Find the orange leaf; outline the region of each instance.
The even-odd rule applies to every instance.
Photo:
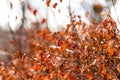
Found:
[[[106,74],[106,70],[104,69],[102,69],[101,72],[102,75],[105,75]]]
[[[87,79],[92,79],[93,77],[92,78],[92,73],[88,73],[86,76]]]
[[[0,73],[1,75],[3,71],[3,67],[0,67]]]
[[[108,74],[106,75],[107,79],[111,80],[112,79],[112,75],[110,73],[106,73]]]
[[[50,80],[48,76],[46,76],[42,79],[45,80]]]
[[[120,72],[120,63],[117,67],[118,72]]]
[[[103,63],[102,62],[101,67],[105,67],[105,64]]]
[[[47,34],[44,34],[44,39],[49,40],[50,37],[49,34],[45,33]]]
[[[66,31],[68,31],[69,30],[71,25],[69,24],[67,24],[67,28]]]
[[[36,36],[33,34],[29,34],[29,38],[34,38]]]
[[[107,34],[108,33],[104,31],[103,34],[104,39],[105,38]]]
[[[111,29],[111,27],[110,26],[106,26],[106,28],[109,32]]]
[[[41,67],[38,63],[35,67],[35,71],[41,70]]]
[[[62,52],[64,52],[66,50],[67,44],[63,41],[62,40],[61,51]]]
[[[7,80],[15,80],[14,76],[9,75],[6,79]]]
[[[113,55],[114,53],[114,48],[108,48],[107,51],[109,55]]]
[[[68,78],[70,73],[69,72],[64,75],[64,77],[60,80],[67,80],[67,78]]]
[[[62,45],[61,48],[61,52],[64,52],[66,49],[66,45]]]
[[[111,39],[111,35],[106,35],[105,39],[106,37],[106,40],[110,40]]]
[[[58,40],[54,37],[53,36],[52,42],[56,43],[57,41]]]
[[[108,44],[106,42],[104,45],[105,50],[108,46]]]
[[[46,4],[49,8],[51,0],[47,0],[46,3]]]

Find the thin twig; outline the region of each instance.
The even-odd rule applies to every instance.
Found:
[[[115,6],[114,1],[112,0],[113,8],[114,6],[115,13],[117,17],[118,22],[120,25],[120,21],[118,17],[117,12]]]

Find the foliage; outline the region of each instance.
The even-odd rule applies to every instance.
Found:
[[[11,51],[14,53],[11,60],[6,62],[7,61],[2,61],[0,64],[0,79],[5,80],[22,80],[20,79],[27,80],[96,80],[111,80],[116,79],[114,80],[120,79],[120,31],[117,29],[116,24],[109,16],[107,19],[103,20],[98,24],[93,24],[89,26],[86,26],[85,23],[81,22],[82,21],[77,22],[74,18],[70,12],[71,18],[71,24],[67,24],[67,28],[65,31],[52,33],[47,29],[43,29],[43,30],[38,29],[37,25],[35,25],[30,29],[26,31],[23,29],[14,33],[12,31],[13,39],[9,41],[9,45],[12,45]],[[98,7],[99,9],[97,12],[99,12],[103,9],[101,5],[95,6],[94,5],[95,11]],[[50,5],[50,0],[46,3],[49,8]],[[53,5],[54,9],[57,5],[56,3]],[[36,10],[32,12],[36,15]],[[43,23],[47,20],[43,19]],[[7,51],[7,46],[5,48]],[[80,18],[80,16],[77,17]]]
[[[93,79],[100,80],[104,79],[108,80],[115,79],[120,79],[120,31],[116,28],[116,24],[113,20],[108,18],[108,19],[103,20],[99,25],[90,25],[89,27],[85,27],[80,31],[76,29],[75,25],[71,24],[72,25],[68,25],[68,27],[66,31],[62,32],[51,33],[48,29],[45,29],[41,30],[33,28],[29,29],[24,37],[22,36],[17,40],[20,44],[17,43],[13,40],[10,44],[15,46],[16,47],[14,55],[11,61],[7,62],[1,62],[0,67],[0,78],[6,80],[22,80],[20,79],[29,80],[33,80],[31,79],[40,80],[95,80]],[[19,44],[17,45],[14,44]],[[20,46],[21,43],[21,48]]]

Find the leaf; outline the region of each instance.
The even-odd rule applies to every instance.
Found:
[[[29,33],[29,38],[31,38],[31,39],[35,37],[35,36],[32,32],[30,35]]]
[[[44,17],[41,22],[42,24],[46,22],[46,19]]]
[[[108,40],[110,40],[112,38],[111,35],[106,35],[105,39]]]
[[[112,56],[113,55],[115,51],[114,48],[109,48],[107,49],[108,55]]]
[[[67,78],[68,78],[70,73],[68,71],[61,80],[67,80]]]
[[[47,6],[50,7],[50,4],[51,0],[47,0],[46,3]]]
[[[105,49],[109,46],[108,45],[106,42],[104,45],[104,49]]]
[[[62,3],[63,0],[58,0]]]
[[[120,73],[120,62],[117,67],[118,72]]]
[[[48,36],[50,35],[46,33],[45,35],[44,33],[44,38],[45,40],[49,40],[51,37],[52,36]]]
[[[106,75],[107,79],[111,80],[112,78],[112,77],[111,73],[107,73]]]
[[[1,65],[0,67],[0,73],[1,75],[4,69]]]
[[[36,8],[34,11],[33,9],[33,13],[35,17],[37,13],[37,12]]]
[[[62,40],[61,51],[62,52],[64,52],[66,49],[67,45],[64,40],[63,42]]]
[[[56,8],[58,4],[59,3],[54,3],[53,6],[53,8]]]
[[[50,79],[54,79],[55,75],[56,77],[55,71],[51,71],[50,75]]]
[[[99,4],[95,5],[93,5],[93,8],[95,12],[100,13],[103,9],[103,5]]]
[[[69,24],[66,25],[67,27],[66,31],[69,31],[71,25]]]
[[[97,36],[95,32],[93,30],[90,34],[91,37],[95,40],[97,40]]]
[[[20,55],[19,51],[16,51],[15,55],[14,53],[14,58],[16,58],[20,57]]]
[[[12,9],[13,8],[13,4],[10,2],[10,8]]]
[[[102,62],[102,57],[100,55],[98,58],[97,56],[97,60],[100,62]]]
[[[32,11],[32,6],[31,8],[30,4],[27,5],[28,10]]]
[[[87,79],[91,80],[93,77],[91,72],[87,74],[86,77]]]
[[[48,76],[46,76],[41,80],[50,80]]]
[[[101,65],[102,68],[106,66],[105,65],[103,62]]]
[[[65,45],[67,44],[65,44],[61,46],[61,52],[64,52],[65,51],[67,46]]]
[[[111,48],[113,47],[115,42],[113,41],[115,40],[111,40],[106,43],[108,43],[108,47]]]
[[[34,69],[36,71],[41,70],[42,67],[38,64],[37,64]]]
[[[106,69],[102,69],[101,72],[102,75],[105,75],[106,73]]]
[[[104,39],[106,37],[107,33],[105,30],[102,35],[103,35]]]
[[[9,75],[6,79],[7,80],[15,80],[14,76]]]
[[[106,28],[109,32],[111,30],[111,26],[106,26]]]

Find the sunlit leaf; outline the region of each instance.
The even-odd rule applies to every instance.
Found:
[[[91,80],[93,77],[91,72],[87,74],[86,77],[87,79]]]
[[[102,69],[101,72],[102,75],[105,75],[106,73],[106,69]]]
[[[108,46],[108,44],[106,42],[104,45],[105,50]]]
[[[35,71],[41,70],[41,67],[38,63],[35,67]]]
[[[46,3],[46,4],[49,8],[51,0],[47,0]]]
[[[114,54],[115,50],[114,48],[109,48],[107,49],[108,55],[112,56]]]

